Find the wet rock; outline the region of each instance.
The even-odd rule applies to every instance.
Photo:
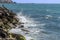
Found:
[[[7,32],[6,32],[2,29],[0,29],[0,37],[2,38],[6,38],[7,36]]]
[[[8,23],[8,25],[12,28],[16,27],[11,23]]]
[[[17,40],[26,40],[24,36],[20,35],[16,35]]]
[[[30,32],[26,29],[20,29],[23,31]]]
[[[3,23],[6,24],[8,23],[8,20],[6,18],[2,18]]]
[[[12,11],[11,11],[5,7],[3,6],[4,7],[0,7],[0,38],[8,38],[6,37],[10,38],[11,38],[11,37],[16,39],[17,40],[26,40],[24,36],[22,35],[16,35],[8,32],[9,30],[16,27],[16,25],[24,24],[22,23],[19,24],[19,20],[16,16],[16,14]],[[23,25],[20,27],[25,27]],[[28,31],[23,29],[22,29],[24,31]]]
[[[4,24],[5,29],[8,30],[6,29],[11,29],[11,27],[10,26],[6,24],[5,26]]]
[[[0,22],[0,26],[3,26],[4,25],[3,22]]]

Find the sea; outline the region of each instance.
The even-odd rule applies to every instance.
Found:
[[[1,5],[0,3],[1,8],[2,6],[3,5],[10,10],[11,10],[15,13],[16,13],[18,18],[23,22],[26,23],[24,25],[25,29],[29,30],[29,33],[27,34],[25,34],[26,32],[21,31],[20,28],[12,29],[13,32],[15,33],[24,35],[26,38],[26,40],[60,40],[60,4],[35,4],[33,3],[29,4],[31,3],[27,3],[23,4],[25,3],[15,4],[6,4],[2,3]],[[17,25],[17,27],[18,27],[18,26]],[[16,32],[14,32],[14,31],[15,31]]]

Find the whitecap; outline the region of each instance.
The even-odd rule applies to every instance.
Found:
[[[34,38],[35,39],[33,40],[38,39],[33,37],[35,36],[31,37],[31,36],[35,34],[36,35],[38,35],[43,29],[38,28],[38,26],[41,27],[47,25],[45,23],[41,24],[40,22],[39,25],[37,21],[35,21],[29,17],[26,16],[21,13],[23,12],[19,12],[18,14],[17,12],[17,18],[19,18],[19,22],[23,22],[24,24],[23,23],[24,27],[23,29],[25,29],[29,31],[29,34],[27,36],[26,31],[22,31],[21,29],[23,28],[18,28],[19,26],[18,24],[17,27],[14,29],[9,30],[9,32],[17,34],[20,34],[26,37],[26,40],[30,40]],[[32,28],[29,28],[30,27]]]
[[[24,36],[26,37],[26,40],[33,40],[33,37]]]
[[[57,18],[60,19],[60,17]]]
[[[51,15],[46,15],[45,18],[48,19],[54,17]]]
[[[33,19],[30,19],[30,18],[23,15],[22,16],[22,12],[21,12],[17,14],[17,16],[20,20],[19,21],[25,24],[23,25],[26,27],[30,27],[33,26],[31,27],[37,26],[34,20],[33,22]]]

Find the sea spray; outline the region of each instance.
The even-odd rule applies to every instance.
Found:
[[[20,20],[19,21],[25,24],[23,25],[26,27],[32,27],[30,26],[34,27],[32,26],[38,26],[35,24],[35,20],[34,22],[33,19],[30,18],[25,16],[25,15],[22,14],[22,12],[19,12],[17,15],[17,16]]]
[[[14,29],[12,29],[9,31],[16,34],[20,34],[25,36],[26,38],[26,40],[31,40],[32,39],[36,40],[38,39],[34,36],[39,34],[38,33],[43,29],[36,28],[34,27],[43,26],[46,24],[38,24],[38,22],[33,20],[33,19],[30,18],[22,14],[24,13],[20,12],[18,13],[17,14],[17,18],[19,18],[19,22],[21,22],[25,24],[20,24],[25,26],[23,27],[25,28],[20,28],[19,29],[20,25],[17,25],[18,26]],[[29,32],[20,30],[23,29],[30,31]]]
[[[31,27],[37,26],[34,22],[34,21],[30,19],[31,18],[24,16],[26,15],[21,14],[23,13],[21,12],[17,14],[17,17],[22,20],[20,20],[23,24],[24,22],[23,26],[24,24],[24,29],[29,30],[29,33],[31,33],[31,30],[28,28]],[[32,35],[30,34],[26,35],[25,33],[26,40],[32,40],[34,38],[30,36],[28,35]],[[32,29],[32,31],[33,31],[33,30]]]
[[[44,22],[44,24],[37,22],[39,21],[34,21],[33,18],[28,17],[30,16],[23,15],[22,11],[21,13],[20,11],[17,15],[18,18],[22,20],[19,20],[24,23],[24,29],[25,29],[29,30],[29,34],[28,34],[24,36],[28,39],[26,40],[31,39],[37,40],[37,36],[41,30],[42,31],[44,30],[36,27],[38,27],[38,26],[42,27],[46,25]],[[36,36],[36,37],[35,38],[35,36]]]
[[[30,32],[29,28],[27,27],[35,26],[37,25],[32,22],[34,21],[29,20],[24,16],[21,14],[21,11],[18,15],[17,13],[17,18],[21,19],[18,21],[23,23],[25,24],[20,24],[25,26],[23,27],[25,28],[18,28],[20,25],[16,25],[18,26],[14,29],[12,29],[8,32],[12,32],[12,33],[24,35],[26,38],[26,40],[32,40],[34,38],[32,37],[31,37],[26,34],[27,32],[26,31],[22,31],[21,29],[25,29],[29,31]]]

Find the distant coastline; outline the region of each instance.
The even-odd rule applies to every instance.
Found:
[[[12,0],[0,0],[0,3],[15,3],[17,2],[13,2]]]

